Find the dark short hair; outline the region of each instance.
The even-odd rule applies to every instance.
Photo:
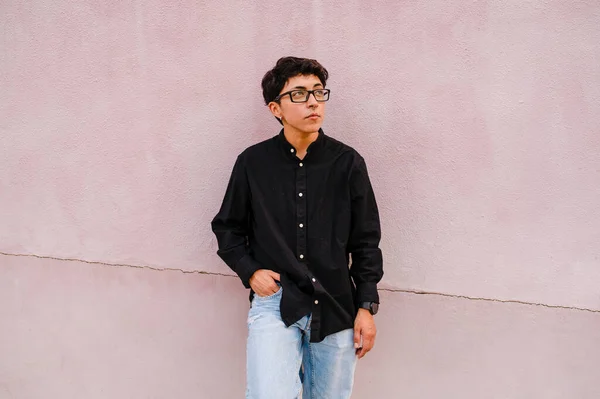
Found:
[[[317,61],[313,59],[301,58],[288,56],[279,59],[274,68],[267,72],[262,79],[262,87],[264,100],[267,105],[277,97],[289,79],[299,75],[314,75],[319,78],[324,87],[328,78],[328,71]]]

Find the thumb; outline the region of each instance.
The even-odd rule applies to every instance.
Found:
[[[359,348],[360,346],[360,340],[361,336],[360,329],[357,327],[355,327],[354,330],[354,346],[355,348]]]
[[[275,280],[280,281],[280,274],[272,271],[269,271],[269,275]]]

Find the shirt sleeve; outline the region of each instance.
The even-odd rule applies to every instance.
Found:
[[[212,221],[211,226],[218,242],[218,249],[217,253],[220,257],[240,278],[246,288],[250,288],[249,279],[260,266],[253,258],[248,249],[248,234],[250,227],[250,191],[243,160],[240,155],[236,160],[221,207],[219,211]]]
[[[366,302],[380,302],[376,284],[383,278],[383,262],[382,253],[379,247],[381,236],[380,219],[375,197],[368,174],[366,164],[363,158],[359,156],[355,162],[350,176],[351,206],[351,229],[348,247],[352,260],[350,272],[357,289],[356,298],[357,303]]]

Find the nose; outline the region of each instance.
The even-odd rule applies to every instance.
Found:
[[[309,106],[313,106],[318,105],[318,101],[317,101],[315,96],[313,92],[309,93],[309,96],[307,101],[307,105]]]

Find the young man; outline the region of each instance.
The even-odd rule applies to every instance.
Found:
[[[211,224],[219,245],[218,254],[239,276],[245,287],[250,289],[251,306],[248,317],[247,366],[247,399],[298,399],[301,389],[303,399],[343,399],[351,397],[356,358],[361,358],[373,347],[376,333],[373,315],[377,312],[379,300],[377,286],[383,274],[378,210],[364,160],[354,149],[324,134],[321,128],[330,91],[325,87],[329,72],[314,60],[285,56],[262,79],[263,97],[271,112],[284,126],[279,135],[248,148],[237,158],[221,208]]]

